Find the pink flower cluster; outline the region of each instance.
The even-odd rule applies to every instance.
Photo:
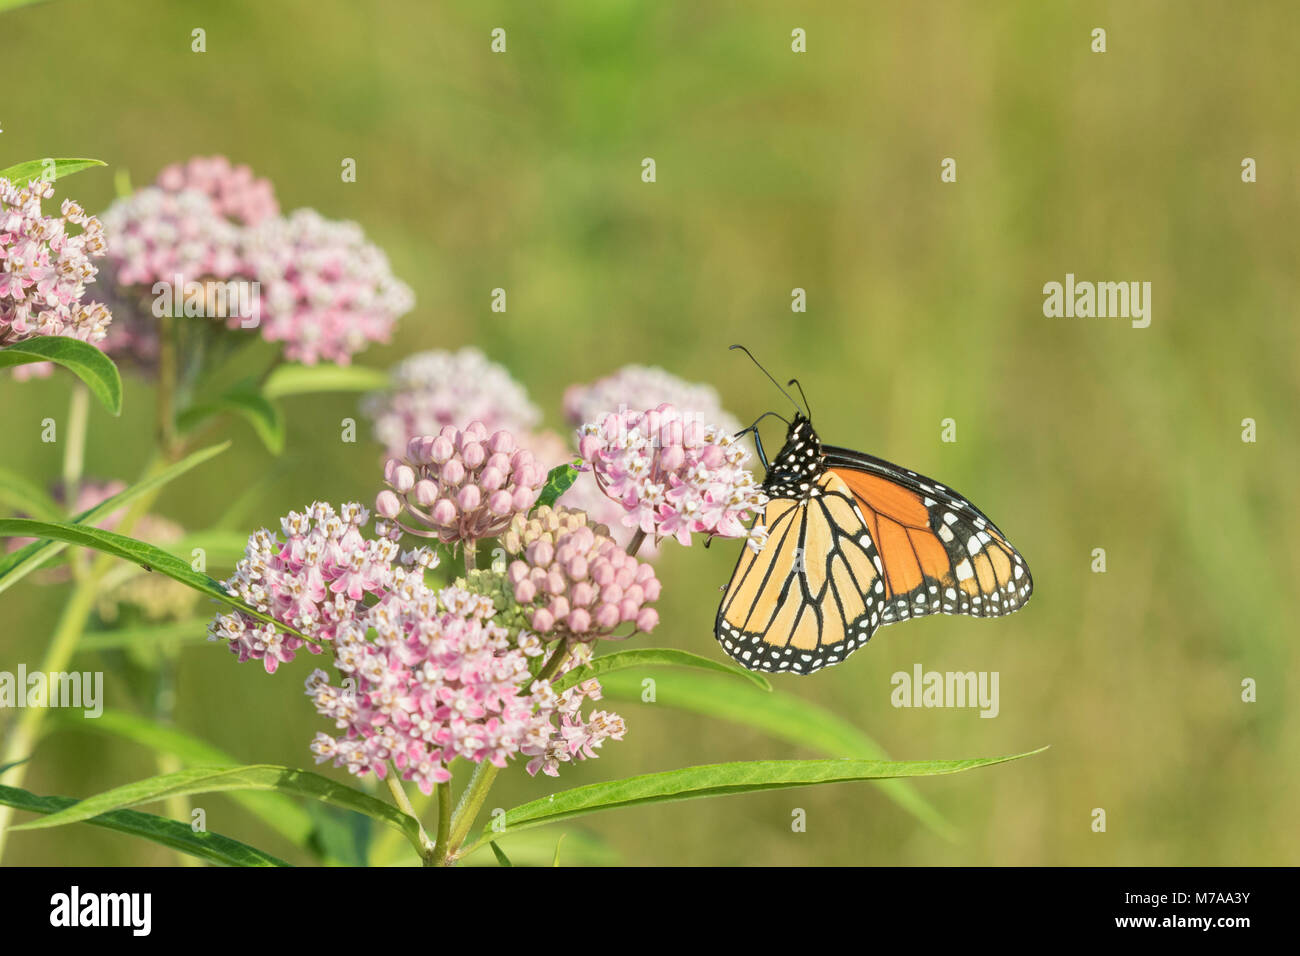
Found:
[[[503,429],[490,435],[482,422],[472,422],[462,431],[448,424],[437,435],[411,438],[405,458],[392,458],[385,464],[384,479],[389,488],[379,493],[375,510],[413,535],[429,538],[436,537],[444,543],[470,542],[499,535],[517,514],[527,512],[536,501],[548,475],[528,450],[518,448],[512,435]],[[412,527],[410,518],[421,527]]]
[[[37,178],[23,188],[0,177],[0,347],[37,335],[67,336],[93,343],[103,340],[112,317],[108,310],[99,303],[82,304],[86,284],[92,282],[98,271],[90,260],[104,256],[106,248],[102,224],[70,199],[62,203],[59,217],[42,214],[41,201],[53,197],[53,184]],[[79,228],[75,234],[69,231],[70,225]]]
[[[389,389],[367,395],[362,404],[363,412],[372,419],[376,438],[384,444],[390,455],[401,456],[412,437],[437,434],[443,427],[478,420],[491,431],[505,429],[521,437],[537,426],[541,416],[524,389],[503,366],[491,361],[478,349],[467,347],[456,352],[428,351],[409,356],[391,369]]]
[[[244,230],[224,217],[211,197],[197,190],[169,191],[156,186],[143,188],[114,202],[104,214],[104,224],[109,240],[109,260],[118,286],[141,286],[147,290],[158,282],[195,282],[210,278],[224,279],[246,275],[249,269],[244,253]]]
[[[671,405],[663,404],[649,411],[612,413],[598,423],[585,425],[580,432],[579,449],[584,469],[592,471],[601,490],[623,508],[623,524],[659,538],[669,536],[688,546],[694,533],[749,538],[756,546],[766,534],[760,524],[748,529],[746,522],[760,512],[767,499],[746,465],[749,456],[745,448],[728,433],[684,415]]]
[[[386,254],[367,240],[357,223],[328,221],[311,209],[299,209],[285,218],[268,219],[250,231],[247,253],[254,277],[260,282],[263,299],[261,331],[264,339],[283,342],[287,358],[310,365],[324,360],[347,365],[354,354],[373,342],[387,342],[397,319],[415,305],[412,290],[393,275]]]
[[[549,682],[532,680],[526,651],[512,645],[508,630],[492,622],[493,602],[454,586],[436,593],[410,578],[362,617],[339,630],[336,642],[336,669],[355,682],[355,689],[331,686],[325,671],[315,670],[305,686],[319,713],[333,719],[342,736],[318,733],[311,747],[318,763],[329,760],[359,776],[372,771],[383,779],[390,763],[428,795],[435,785],[450,780],[449,764],[458,757],[501,767],[518,754],[533,755],[527,771],[555,774],[559,761],[592,757],[605,738],[621,739],[624,728],[618,716],[597,711],[586,721],[579,711],[585,699],[600,699],[599,684],[592,680],[556,695]]]
[[[399,555],[393,530],[377,526],[375,539],[361,534],[368,516],[363,507],[351,503],[338,510],[317,502],[306,513],[291,513],[282,522],[284,541],[263,530],[250,537],[245,557],[225,585],[229,593],[311,638],[314,652],[330,645],[341,680],[333,686],[326,671],[315,669],[305,686],[319,713],[332,719],[342,735],[317,734],[311,748],[318,762],[329,761],[359,776],[372,772],[384,778],[390,764],[427,794],[450,777],[448,766],[456,757],[502,766],[517,755],[530,756],[527,772],[555,774],[560,763],[592,757],[605,739],[621,739],[625,729],[619,716],[599,710],[583,718],[583,703],[601,699],[599,682],[591,680],[557,693],[549,681],[533,679],[528,660],[543,653],[542,641],[525,631],[512,641],[510,631],[494,621],[493,599],[456,586],[434,592],[424,582],[424,570],[437,562],[426,549]],[[271,674],[305,641],[239,611],[216,616],[209,637],[226,640],[241,661],[257,658]]]
[[[187,191],[196,191],[209,197],[219,215],[241,224],[250,226],[279,215],[279,207],[271,182],[264,178],[255,178],[248,165],[233,166],[225,156],[216,155],[211,157],[194,157],[184,163],[172,164],[161,170],[155,181],[155,185],[172,194]]]
[[[396,529],[378,528],[379,538],[365,539],[360,532],[370,516],[366,508],[351,502],[337,512],[328,504],[317,502],[307,512],[292,512],[282,519],[283,542],[263,528],[249,538],[245,554],[224,586],[227,592],[264,614],[312,637],[318,643],[309,645],[311,652],[321,653],[320,642],[332,641],[338,628],[358,615],[365,595],[376,595],[388,588],[397,569],[434,565],[437,559],[424,549],[399,556]],[[297,649],[305,643],[303,639],[238,610],[215,617],[209,627],[209,640],[226,640],[240,661],[261,660],[268,673],[274,673],[280,663],[293,660]]]
[[[538,535],[524,546],[521,557],[510,564],[506,573],[516,601],[522,608],[532,608],[531,628],[540,633],[585,641],[609,636],[618,625],[631,622],[635,631],[649,632],[658,624],[658,613],[647,604],[658,599],[661,589],[652,566],[626,553],[601,530],[582,523],[573,529]]]

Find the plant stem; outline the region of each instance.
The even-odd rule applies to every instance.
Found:
[[[444,866],[448,857],[451,820],[451,789],[449,781],[437,785],[438,815],[437,837],[432,861],[433,865]]]
[[[463,543],[463,554],[465,567],[467,575],[477,568],[476,556],[477,550],[476,542],[471,540]]]
[[[627,554],[635,556],[643,543],[646,537],[646,532],[638,528],[631,539],[627,548]]]
[[[94,606],[98,581],[103,572],[97,562],[89,574],[76,583],[71,597],[66,603],[39,669],[43,673],[60,672],[66,669]],[[45,707],[32,707],[22,711],[11,732],[0,759],[0,765],[30,758],[36,745],[46,713]],[[13,787],[21,787],[29,763],[22,763],[0,776],[0,782]],[[0,806],[0,859],[2,859],[13,810],[7,806]],[[19,688],[18,693],[25,693],[26,688]]]
[[[418,844],[416,848],[426,866],[430,865],[435,853],[436,846],[429,838],[423,826],[402,785],[398,771],[395,765],[390,764],[391,772],[386,775],[385,780],[397,806],[404,813],[416,821],[418,829]]]
[[[486,799],[488,793],[499,771],[498,767],[485,760],[477,764],[469,784],[463,794],[450,820],[450,833],[447,845],[445,859],[449,861],[453,859],[461,847]]]
[[[66,429],[62,468],[63,502],[66,512],[74,515],[78,510],[79,491],[84,468],[84,460],[89,404],[89,392],[84,383],[77,381],[73,387],[70,402]],[[87,560],[78,554],[72,554],[68,560],[75,579],[83,578]]]
[[[160,317],[159,343],[158,386],[156,411],[159,448],[169,460],[174,460],[179,450],[175,432],[175,406],[177,379],[177,362],[175,318],[169,315]]]

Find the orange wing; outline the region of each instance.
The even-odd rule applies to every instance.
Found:
[[[830,468],[851,491],[883,562],[887,599],[881,613],[881,625],[934,613],[994,617],[1009,614],[1024,605],[1032,592],[1032,580],[1024,560],[996,527],[966,499],[938,483],[878,459],[852,454],[858,459],[850,463],[835,449],[827,449]]]

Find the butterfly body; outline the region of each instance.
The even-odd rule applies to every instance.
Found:
[[[807,674],[842,661],[883,625],[933,613],[994,617],[1013,612],[1026,602],[1033,588],[1027,565],[998,528],[971,503],[942,484],[873,456],[822,444],[808,418],[799,413],[790,425],[785,443],[767,469],[763,487],[769,498],[763,519],[769,535],[761,550],[744,549],[724,595],[715,624],[715,635],[727,653],[748,669]]]

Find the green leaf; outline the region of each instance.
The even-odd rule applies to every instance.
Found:
[[[571,487],[581,473],[577,468],[570,464],[561,464],[552,469],[548,474],[547,480],[536,502],[536,506],[554,506],[555,502]]]
[[[639,648],[609,654],[591,659],[588,663],[567,672],[553,682],[554,689],[559,692],[590,679],[614,672],[634,668],[666,666],[685,667],[718,672],[746,680],[767,692],[771,691],[770,681],[760,673],[727,664],[686,651],[656,648]]]
[[[143,838],[219,865],[238,866],[289,866],[289,864],[269,854],[228,837],[211,831],[194,832],[189,824],[146,813],[129,810],[119,810],[84,820],[91,825]],[[76,799],[59,796],[40,796],[18,788],[0,785],[0,803],[24,811],[54,815],[77,804]]]
[[[155,802],[171,796],[183,796],[214,792],[271,791],[292,796],[307,797],[358,812],[398,829],[413,842],[418,842],[419,823],[392,806],[361,791],[311,772],[275,765],[247,765],[194,768],[160,775],[125,785],[85,799],[47,817],[11,828],[16,831],[48,828],[78,822],[118,809]]]
[[[490,841],[489,846],[499,865],[503,867],[513,867],[513,865],[504,852],[500,849],[495,841]]]
[[[98,719],[91,720],[64,712],[57,712],[56,720],[66,730],[96,732],[127,740],[145,747],[156,753],[174,756],[188,767],[221,765],[236,766],[236,761],[222,750],[182,730],[122,711],[104,710]],[[280,793],[256,791],[237,791],[231,794],[232,798],[294,844],[306,849],[315,827],[313,818],[290,798]]]
[[[291,395],[328,392],[349,392],[379,390],[387,388],[391,383],[386,371],[351,365],[343,366],[325,363],[311,366],[296,364],[278,366],[270,375],[262,387],[262,394],[271,399]]]
[[[961,760],[897,761],[842,759],[735,762],[691,767],[583,786],[555,793],[507,811],[502,821],[507,831],[545,825],[605,810],[715,796],[825,784],[890,778],[950,774],[1018,759],[1047,748],[1022,754]],[[491,838],[486,832],[475,843]]]
[[[87,547],[138,564],[147,571],[156,571],[202,594],[235,608],[256,619],[274,624],[286,632],[314,643],[307,635],[246,604],[226,592],[218,581],[207,575],[193,570],[190,563],[148,543],[112,532],[76,524],[10,518],[0,520],[0,537],[12,536],[46,538]]]
[[[317,856],[344,866],[366,867],[371,834],[371,821],[369,817],[350,811],[316,802],[308,802],[305,809],[314,825],[308,848]],[[281,796],[277,794],[257,794],[261,796]]]
[[[244,387],[238,387],[209,402],[197,404],[185,410],[177,417],[177,427],[183,433],[191,432],[201,424],[215,416],[224,413],[231,413],[246,420],[269,451],[277,455],[282,453],[285,440],[285,423],[280,409],[261,393]]]
[[[552,868],[558,868],[560,865],[560,848],[566,835],[566,834],[562,832],[556,842],[555,850],[552,863]]]
[[[194,452],[179,462],[75,516],[73,520],[76,524],[89,525],[142,495],[170,482],[227,449],[231,442],[226,442]],[[5,590],[39,567],[66,547],[66,543],[58,540],[34,542],[0,558],[0,593]]]
[[[656,678],[655,706],[665,706],[729,721],[738,725],[756,729],[799,747],[805,747],[831,757],[849,757],[861,759],[889,759],[884,749],[856,726],[817,704],[783,691],[766,693],[725,678],[696,671],[677,671]],[[905,779],[886,779],[875,783],[887,796],[937,834],[953,842],[958,834],[942,814]],[[602,691],[606,697],[640,703],[643,692],[639,675],[620,673],[602,679]]]
[[[19,163],[0,171],[0,178],[4,178],[17,185],[24,186],[32,180],[40,179],[57,180],[89,168],[107,166],[103,161],[83,158],[57,158],[55,159],[40,159]],[[0,0],[0,10],[6,9],[37,0]]]
[[[0,502],[8,504],[11,508],[39,519],[60,520],[64,517],[63,510],[45,490],[25,477],[7,469],[0,468]]]
[[[85,383],[93,395],[114,415],[120,415],[122,400],[122,384],[117,367],[105,353],[89,343],[65,336],[37,336],[0,349],[0,369],[21,365],[49,361],[68,369]]]

